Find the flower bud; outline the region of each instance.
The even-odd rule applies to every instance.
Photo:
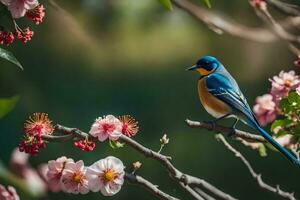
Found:
[[[135,171],[139,169],[140,167],[141,169],[142,163],[139,161],[135,161],[137,162],[132,163],[134,170]]]
[[[169,143],[169,139],[165,133],[161,139],[160,138],[160,143],[163,145],[165,145]]]

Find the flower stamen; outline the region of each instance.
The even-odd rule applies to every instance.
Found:
[[[106,182],[110,182],[114,180],[116,176],[115,172],[113,171],[115,170],[109,169],[111,170],[106,170],[108,171],[104,172],[103,177]]]
[[[122,129],[122,134],[127,135],[125,136],[131,137],[135,135],[136,135],[139,130],[138,123],[134,118],[129,115],[118,116],[119,119],[122,123],[123,124]]]

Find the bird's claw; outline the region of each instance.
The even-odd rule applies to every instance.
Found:
[[[232,136],[233,138],[236,133],[236,129],[232,127],[229,133],[228,132],[228,137],[232,138]]]

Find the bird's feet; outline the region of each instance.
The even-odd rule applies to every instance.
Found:
[[[228,134],[228,138],[229,137],[231,138],[235,136],[236,132],[235,126],[234,128],[233,126]]]
[[[232,126],[231,125],[231,130],[228,134],[228,137],[232,138],[232,136],[233,138],[236,133],[236,126],[239,120],[240,119],[236,119]]]

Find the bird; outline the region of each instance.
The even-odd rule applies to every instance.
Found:
[[[222,63],[216,58],[212,56],[203,56],[197,61],[195,65],[186,69],[186,70],[191,71],[196,71],[201,74],[198,80],[198,92],[200,101],[207,112],[215,118],[211,123],[214,125],[222,119],[231,117],[235,119],[231,129],[234,130],[239,120],[253,129],[257,131],[271,144],[279,151],[289,160],[296,165],[300,165],[300,162],[295,155],[282,146],[276,141],[272,137],[269,133],[262,128],[256,118],[239,87],[236,81],[226,69]]]

